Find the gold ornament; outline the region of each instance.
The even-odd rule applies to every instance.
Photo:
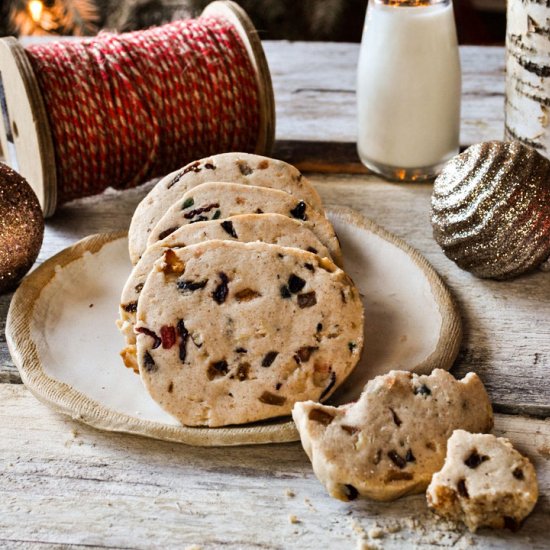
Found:
[[[38,254],[43,240],[44,224],[44,218],[37,198],[30,186],[21,176],[6,165],[0,162],[0,293],[10,290],[25,274],[32,266]]]
[[[542,266],[550,258],[550,162],[533,149],[518,142],[491,141],[473,145],[464,152],[450,160],[434,183],[432,199],[432,222],[434,237],[446,255],[462,268],[481,278],[508,279]]]

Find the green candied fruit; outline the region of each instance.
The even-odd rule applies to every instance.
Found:
[[[194,200],[191,196],[190,198],[186,199],[182,206],[182,209],[186,209],[194,205]]]

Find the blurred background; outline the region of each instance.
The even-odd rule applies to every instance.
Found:
[[[0,0],[0,35],[26,36],[31,35],[69,35],[92,36],[102,29],[125,31],[141,29],[171,21],[178,18],[197,16],[210,0]],[[313,40],[360,42],[367,0],[236,0],[250,16],[263,39]],[[455,0],[455,13],[460,44],[500,45],[504,43],[505,29],[505,10],[506,0]]]

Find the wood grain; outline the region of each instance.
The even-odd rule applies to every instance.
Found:
[[[537,468],[542,496],[534,512],[517,534],[482,530],[474,537],[462,527],[438,519],[428,511],[422,495],[406,498],[390,503],[357,502],[343,503],[330,498],[313,475],[308,459],[299,444],[254,447],[201,449],[131,436],[105,434],[54,413],[34,399],[23,386],[0,385],[0,453],[3,458],[0,468],[0,546],[34,548],[34,541],[54,545],[138,548],[182,548],[195,543],[201,548],[268,549],[297,548],[353,548],[364,533],[379,526],[383,539],[369,539],[384,548],[401,549],[411,540],[425,548],[447,547],[468,548],[472,545],[493,548],[508,545],[538,549],[547,548],[546,528],[550,517],[550,446],[550,422],[496,415],[497,434],[504,433],[533,459]],[[299,523],[291,523],[290,516],[295,516]]]
[[[550,367],[550,309],[547,304],[550,293],[550,277],[546,273],[538,272],[505,282],[479,279],[460,269],[444,255],[434,240],[429,219],[430,211],[431,184],[390,184],[368,176],[319,176],[314,180],[326,204],[352,204],[365,215],[413,245],[431,262],[454,294],[462,314],[464,326],[464,336],[460,352],[452,372],[459,377],[471,370],[478,373],[486,385],[496,411],[548,416],[550,412],[550,379],[547,372]]]
[[[333,142],[354,144],[349,150],[351,160],[358,163],[354,145],[356,140],[357,126],[355,89],[356,71],[359,49],[357,44],[266,42],[264,46],[272,74],[276,100],[277,126],[277,139],[304,142]],[[490,139],[502,139],[504,132],[504,49],[497,47],[460,47],[463,78],[461,141],[463,146]],[[316,160],[325,163],[325,155],[319,155]]]

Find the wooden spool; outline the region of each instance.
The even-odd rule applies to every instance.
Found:
[[[0,145],[8,164],[26,178],[37,195],[45,216],[52,216],[57,206],[57,181],[55,151],[48,116],[36,76],[24,48],[14,37],[0,38],[0,106],[2,117],[0,124]],[[260,124],[254,153],[261,154],[269,153],[273,145],[275,132],[275,110],[274,97],[270,73],[260,39],[254,26],[244,10],[232,1],[214,1],[206,7],[201,15],[223,18],[231,24],[242,40],[255,72],[259,95]]]

